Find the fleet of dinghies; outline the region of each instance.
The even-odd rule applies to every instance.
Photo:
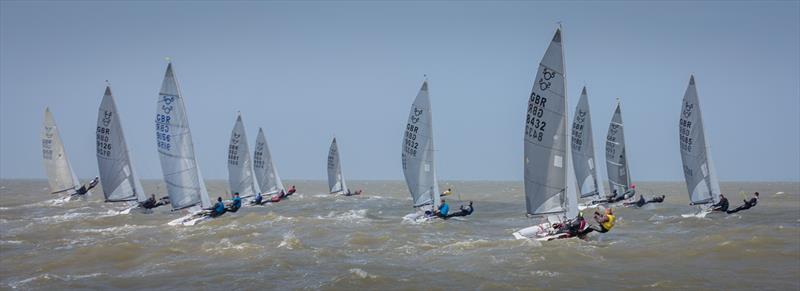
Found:
[[[585,236],[588,227],[579,211],[588,207],[613,207],[624,198],[633,198],[635,191],[632,183],[626,149],[621,103],[618,99],[605,140],[605,161],[610,193],[605,193],[599,181],[587,88],[583,87],[572,118],[568,116],[569,102],[566,83],[566,72],[562,28],[558,26],[539,64],[529,96],[525,124],[523,157],[525,206],[533,225],[512,233],[518,239],[550,240]],[[154,207],[170,204],[173,212],[182,212],[183,216],[167,223],[171,225],[193,225],[214,217],[222,200],[212,206],[195,153],[188,117],[173,66],[171,61],[167,66],[157,101],[155,121],[156,129],[156,143],[169,201],[157,203],[145,193],[133,164],[110,85],[106,87],[98,112],[96,132],[96,151],[99,173],[106,202],[126,204],[120,213],[129,213],[136,208],[147,214]],[[436,175],[432,112],[428,80],[425,78],[411,106],[402,139],[401,154],[402,168],[411,199],[412,213],[404,216],[402,220],[418,223],[449,217],[440,213],[443,201],[440,193]],[[227,153],[229,189],[233,199],[256,199],[251,205],[261,205],[262,195],[271,197],[269,202],[276,202],[294,193],[294,185],[288,193],[279,175],[268,145],[264,130],[259,128],[254,150],[251,155],[242,115],[238,113],[232,130]],[[692,205],[698,205],[698,213],[685,215],[703,217],[711,212],[709,204],[719,202],[721,193],[704,128],[694,76],[691,76],[683,100],[679,123],[679,142],[685,180]],[[79,182],[70,163],[52,113],[46,108],[42,133],[43,161],[52,194],[62,194],[58,201],[66,201],[89,194],[97,179],[86,186]],[[328,185],[330,194],[353,195],[344,178],[339,147],[335,136],[330,145],[327,162]],[[614,219],[599,221],[603,233],[613,227]],[[579,206],[579,199],[592,199]],[[564,231],[565,226],[572,226],[571,231]]]

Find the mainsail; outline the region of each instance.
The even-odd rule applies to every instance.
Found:
[[[67,157],[59,131],[52,114],[47,107],[45,113],[43,130],[41,136],[42,142],[43,164],[48,178],[51,194],[62,193],[73,194],[81,185],[74,172]]]
[[[599,191],[596,168],[590,110],[586,89],[584,86],[575,113],[572,128],[571,145],[573,164],[580,191],[580,197],[584,198],[596,195],[599,195]]]
[[[254,171],[250,155],[246,133],[240,113],[237,118],[231,134],[228,150],[228,162],[229,186],[231,194],[239,193],[241,198],[252,197],[261,191],[254,175]]]
[[[106,202],[114,202],[136,200],[143,203],[147,198],[131,160],[113,95],[108,85],[98,110],[96,133],[96,153],[100,178]]]
[[[262,128],[259,128],[254,154],[253,161],[254,171],[260,186],[261,191],[268,195],[278,193],[285,190],[271,156],[269,148]]]
[[[427,79],[422,85],[411,107],[404,135],[401,153],[403,170],[406,182],[413,200],[414,208],[430,205],[438,208],[440,195],[435,173],[432,117],[431,106],[428,89]]]
[[[334,137],[329,150],[328,161],[327,165],[328,171],[328,183],[331,194],[344,194],[348,192],[348,188],[347,188],[341,167],[341,164],[336,138]]]
[[[620,103],[618,102],[616,108],[609,126],[606,142],[606,165],[608,176],[610,189],[613,193],[614,189],[621,195],[627,191],[631,184],[630,173],[626,153],[626,149],[624,137],[624,131]]]
[[[170,62],[167,68],[161,87],[157,104],[157,113],[155,122],[157,138],[157,145],[163,174],[171,204],[174,210],[188,208],[199,204],[204,208],[210,208],[211,204],[208,197],[208,193],[195,157],[192,139],[183,99],[180,93],[177,81]]]
[[[535,216],[556,216],[565,214],[572,217],[577,211],[577,199],[575,191],[574,172],[572,168],[571,154],[568,148],[569,140],[566,109],[567,104],[564,63],[561,30],[557,29],[552,40],[539,65],[533,87],[529,99],[526,121],[524,144],[524,176],[527,214]]]
[[[693,204],[700,204],[711,203],[719,200],[720,188],[715,169],[711,156],[710,149],[706,140],[700,104],[694,78],[692,75],[683,98],[683,105],[680,118],[679,127],[679,141],[685,179],[690,199]]]

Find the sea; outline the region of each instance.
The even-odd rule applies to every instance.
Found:
[[[150,214],[120,214],[126,203],[105,203],[99,186],[87,200],[60,202],[48,191],[45,180],[0,180],[0,290],[109,290],[132,289],[165,290],[534,290],[547,289],[620,290],[800,290],[800,182],[723,182],[721,186],[734,208],[755,191],[761,194],[759,205],[736,214],[712,214],[705,217],[683,217],[699,210],[689,204],[684,182],[638,182],[639,194],[667,196],[664,203],[647,205],[642,208],[616,208],[617,224],[609,233],[592,233],[584,240],[575,238],[545,242],[513,239],[512,232],[539,223],[540,219],[526,217],[523,184],[519,181],[440,181],[441,189],[452,188],[455,194],[446,198],[452,209],[473,200],[475,211],[472,216],[420,223],[404,222],[401,217],[413,212],[411,198],[403,181],[349,181],[348,186],[365,191],[362,196],[346,197],[329,195],[325,181],[288,181],[299,189],[290,199],[262,207],[248,207],[193,226],[171,226],[166,223],[185,214],[162,206]],[[227,182],[209,180],[207,184],[213,200],[220,196],[228,199]],[[165,196],[163,181],[143,180],[146,192]],[[590,218],[592,209],[584,210]]]

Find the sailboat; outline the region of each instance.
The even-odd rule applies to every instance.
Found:
[[[194,148],[184,103],[171,62],[167,67],[160,91],[157,103],[156,126],[157,146],[161,163],[162,172],[173,211],[186,209],[189,215],[169,222],[170,225],[193,225],[208,217],[201,215],[203,208],[211,208],[211,204],[203,178],[195,156]]]
[[[328,177],[328,181],[329,189],[331,194],[347,194],[349,191],[346,184],[341,167],[341,164],[336,138],[334,137],[330,146],[329,151],[327,166]]]
[[[96,134],[96,153],[100,178],[103,182],[102,187],[106,202],[128,202],[131,207],[120,213],[128,213],[132,209],[138,207],[139,203],[145,202],[147,198],[131,160],[115,101],[109,85],[107,86],[98,111]]]
[[[579,189],[578,193],[580,198],[600,198],[600,188],[598,182],[593,139],[590,110],[586,88],[587,87],[583,87],[578,104],[576,108],[572,125],[571,148],[576,179],[578,183]]]
[[[685,180],[691,204],[696,205],[712,204],[719,201],[719,196],[721,192],[710,150],[709,144],[706,140],[705,132],[699,99],[693,75],[692,74],[683,99],[683,104],[679,124],[679,142]],[[700,213],[693,215],[684,215],[684,217],[693,216],[704,216],[709,213],[710,209],[701,209]]]
[[[540,224],[525,228],[513,233],[516,239],[550,240],[567,237],[567,233],[555,234],[554,224],[563,222],[577,215],[577,184],[569,145],[571,136],[568,132],[567,111],[567,99],[565,83],[565,70],[561,29],[558,27],[539,65],[533,87],[529,99],[524,138],[524,182],[527,214],[531,217],[543,219]]]
[[[41,134],[42,143],[43,163],[48,179],[51,194],[67,194],[60,201],[70,201],[81,185],[71,166],[64,147],[59,131],[52,114],[48,107],[45,111],[43,130]],[[86,192],[87,196],[92,192]]]
[[[616,191],[619,195],[623,195],[631,186],[630,172],[626,152],[626,146],[624,136],[624,127],[621,114],[621,104],[618,100],[612,119],[609,125],[606,141],[606,166],[609,183],[609,188],[612,192]]]
[[[262,192],[264,196],[277,194],[281,192],[286,192],[279,175],[277,169],[271,156],[269,148],[263,129],[259,127],[253,159],[254,172]]]
[[[260,188],[254,173],[253,162],[251,161],[246,132],[242,121],[241,114],[238,114],[234,127],[231,133],[230,141],[228,149],[228,162],[229,186],[231,194],[240,193],[240,198],[244,199],[252,197],[261,192]]]
[[[419,222],[427,220],[431,217],[425,214],[426,211],[432,213],[440,204],[440,194],[437,182],[434,161],[434,151],[432,117],[431,106],[427,80],[425,80],[412,104],[404,134],[401,152],[402,165],[405,178],[412,200],[412,205],[416,211],[405,216],[404,220]]]

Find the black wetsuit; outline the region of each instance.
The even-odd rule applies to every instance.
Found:
[[[148,209],[154,208],[158,206],[156,203],[155,199],[151,197],[152,198],[150,198],[141,204],[141,207]]]
[[[718,211],[727,212],[729,205],[728,199],[723,197],[724,198],[721,198],[719,202],[711,206],[712,211]]]
[[[664,200],[665,196],[663,194],[662,196],[658,196],[654,197],[646,202],[646,204],[649,203],[662,203]]]
[[[748,201],[743,199],[744,203],[744,204],[732,210],[726,212],[729,214],[735,213],[744,210],[749,209],[752,207],[756,206],[758,200],[755,196]]]
[[[467,206],[466,208],[462,205],[459,212],[455,212],[450,214],[445,217],[447,218],[461,216],[466,216],[471,215],[471,214],[474,210],[473,206],[471,205]]]
[[[99,182],[100,181],[96,178],[94,179],[92,179],[89,184],[88,187],[86,185],[82,185],[81,188],[77,189],[75,193],[71,194],[74,195],[84,195],[88,193],[88,191],[95,187]]]
[[[643,196],[639,196],[639,198],[637,201],[633,202],[627,202],[623,204],[627,206],[632,206],[641,207],[648,203],[644,198]]]

